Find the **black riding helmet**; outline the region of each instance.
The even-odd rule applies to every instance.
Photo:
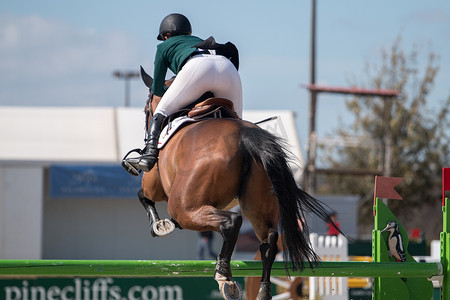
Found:
[[[173,36],[176,35],[183,35],[181,34],[190,35],[192,31],[191,25],[188,19],[184,15],[176,13],[172,13],[174,14],[170,14],[163,19],[160,25],[159,31],[158,40],[164,40],[163,38],[164,34],[169,33]]]

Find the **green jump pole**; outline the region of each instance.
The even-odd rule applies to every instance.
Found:
[[[144,277],[213,277],[216,261],[165,260],[153,261],[149,260],[0,260],[0,278],[23,277]],[[375,263],[371,262],[324,262],[317,263],[314,269],[308,267],[301,271],[294,272],[290,271],[290,276],[313,277],[392,277],[401,278],[424,277],[428,278],[442,274],[442,267],[440,263],[405,263],[401,264],[390,262]],[[233,277],[261,276],[262,265],[260,261],[231,261]],[[275,262],[272,269],[272,276],[287,276],[283,262]]]
[[[441,300],[450,300],[450,290],[449,277],[450,273],[449,264],[449,257],[450,257],[449,253],[450,239],[449,222],[450,222],[449,218],[450,214],[448,212],[448,198],[444,198],[444,206],[442,207],[443,213],[443,231],[440,235],[440,260],[443,267],[443,272],[444,274],[441,289]]]

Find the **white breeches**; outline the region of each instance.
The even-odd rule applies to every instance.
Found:
[[[242,87],[240,77],[236,69],[229,59],[219,55],[205,55],[201,54],[193,57],[186,63],[177,75],[172,84],[163,96],[154,113],[160,113],[166,116],[171,114],[183,108],[196,101],[205,92],[210,91],[214,93],[215,97],[225,98],[233,102],[236,113],[242,118]]]

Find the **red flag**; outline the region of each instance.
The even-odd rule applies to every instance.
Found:
[[[450,168],[443,168],[443,172],[442,173],[443,177],[442,182],[443,180],[443,189],[442,198],[443,196],[442,202],[442,206],[445,206],[445,193],[446,191],[450,191]]]
[[[388,177],[376,176],[375,179],[374,202],[375,205],[375,200],[376,198],[380,198],[395,199],[402,200],[402,198],[397,192],[394,188],[397,185],[403,180],[403,178],[397,177]]]

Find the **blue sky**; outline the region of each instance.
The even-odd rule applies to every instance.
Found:
[[[47,0],[33,1],[16,0],[0,2],[0,105],[37,106],[124,106],[124,82],[111,76],[114,70],[137,70],[141,64],[151,73],[157,42],[156,37],[161,19],[171,12],[183,12],[191,21],[194,34],[203,38],[213,35],[219,42],[232,41],[239,47],[244,98],[244,109],[291,110],[296,113],[298,130],[302,145],[306,146],[308,130],[309,94],[301,85],[309,82],[310,36],[311,1],[226,1],[185,1],[181,0],[163,1],[51,1]],[[429,51],[440,55],[440,68],[430,100],[432,105],[442,102],[450,95],[450,1],[387,0],[371,1],[349,0],[317,0],[317,81],[321,84],[335,86],[348,86],[353,79],[363,78],[366,62],[375,63],[380,60],[380,49],[390,47],[398,36],[402,36],[402,46],[408,53],[416,44],[422,56],[418,59],[424,65]],[[317,125],[320,137],[334,131],[340,120],[349,123],[343,96],[320,95],[319,100]],[[143,108],[148,91],[138,79],[131,82],[131,106]]]

